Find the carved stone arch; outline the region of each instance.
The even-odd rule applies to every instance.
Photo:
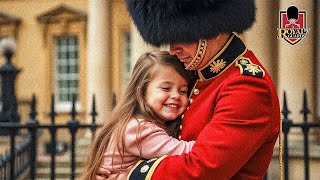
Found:
[[[22,21],[21,20],[21,19],[15,16],[7,14],[8,13],[0,12],[0,37],[8,37],[13,36],[14,39],[17,39],[19,27]]]
[[[87,13],[80,10],[75,9],[66,5],[63,4],[59,6],[44,13],[37,16],[37,21],[43,25],[43,36],[45,44],[46,44],[46,40],[49,26],[54,24],[59,26],[63,35],[67,35],[71,32],[69,32],[69,28],[70,24],[75,23],[83,24],[82,25],[82,29],[85,34],[86,34],[87,18]]]

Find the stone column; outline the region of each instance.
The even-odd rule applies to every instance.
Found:
[[[111,76],[111,50],[110,26],[111,20],[110,16],[111,10],[111,1],[101,0],[88,0],[88,43],[87,47],[88,51],[87,66],[87,113],[91,111],[92,107],[92,95],[95,94],[96,96],[97,112],[98,112],[97,121],[102,122],[107,119],[112,107]],[[89,118],[88,121],[92,121]]]
[[[244,33],[244,40],[246,45],[248,49],[252,50],[256,56],[268,71],[272,77],[276,82],[277,60],[277,40],[278,10],[278,1],[268,0],[263,1],[256,1],[256,8],[257,6],[256,15],[256,21],[251,29],[250,29]]]
[[[278,39],[279,45],[278,51],[279,55],[278,60],[279,61],[278,72],[278,90],[280,97],[280,102],[284,101],[282,95],[285,90],[287,94],[288,106],[291,112],[289,116],[295,123],[302,122],[303,116],[299,113],[302,108],[303,100],[303,91],[306,90],[308,97],[309,108],[312,113],[309,117],[310,121],[315,114],[314,102],[315,82],[315,68],[314,64],[315,60],[314,51],[315,51],[314,42],[314,35],[316,30],[314,24],[315,24],[314,19],[315,15],[314,10],[314,1],[310,0],[305,1],[281,0],[280,3],[280,10],[286,10],[290,6],[294,5],[301,11],[306,11],[307,19],[306,18],[307,24],[306,25],[310,30],[302,40],[296,44],[292,45],[287,42],[283,39]]]
[[[160,49],[146,43],[141,36],[133,22],[132,23],[131,28],[132,26],[131,34],[132,40],[131,49],[131,61],[132,67],[133,69],[134,65],[140,56],[144,53],[150,51],[156,50]]]
[[[312,122],[316,116],[315,101],[316,68],[315,65],[315,46],[314,39],[316,30],[315,27],[315,22],[314,1],[310,0],[305,1],[281,0],[280,3],[280,10],[284,10],[293,5],[297,7],[301,11],[306,11],[306,27],[310,30],[303,39],[295,45],[291,45],[283,39],[279,39],[279,58],[278,56],[279,64],[278,71],[279,75],[278,82],[278,91],[280,95],[280,101],[282,104],[283,100],[282,92],[286,90],[288,108],[291,112],[288,117],[295,123],[303,123],[303,115],[299,112],[302,110],[303,100],[303,91],[306,90],[308,99],[308,107],[311,112],[308,117],[308,122]],[[299,177],[303,177],[304,172],[302,168],[303,167],[303,154],[304,156],[303,144],[304,140],[301,128],[290,128],[289,139],[290,162],[292,162],[289,167],[291,172],[295,172],[295,176],[291,175],[290,178]],[[315,150],[315,141],[316,137],[313,129],[308,134],[309,144],[309,152],[311,157],[316,157],[312,154],[317,154]],[[293,163],[296,158],[301,158],[302,160],[297,160]]]

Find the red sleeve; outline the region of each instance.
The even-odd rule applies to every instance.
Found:
[[[257,151],[265,143],[274,140],[278,136],[274,126],[278,126],[279,121],[274,114],[278,114],[278,107],[275,103],[275,92],[271,91],[268,83],[264,79],[247,76],[237,76],[223,86],[218,96],[213,116],[210,122],[199,135],[190,153],[177,156],[170,156],[163,159],[155,169],[152,175],[152,179],[207,179],[212,176],[215,179],[230,179]]]

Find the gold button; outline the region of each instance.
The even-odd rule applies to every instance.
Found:
[[[181,126],[180,124],[179,129],[182,130],[182,125]]]
[[[184,118],[184,114],[183,115],[182,113],[181,118]]]
[[[181,135],[179,135],[178,139],[181,140]]]
[[[193,99],[189,99],[189,102],[190,104],[193,103]]]
[[[199,93],[199,89],[194,89],[193,93],[196,95],[200,94]]]
[[[143,173],[147,172],[149,169],[150,168],[149,165],[143,165],[145,166],[141,167],[140,172]]]

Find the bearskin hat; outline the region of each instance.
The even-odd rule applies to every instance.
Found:
[[[157,46],[173,43],[182,42],[195,42],[201,39],[213,38],[222,33],[229,33],[234,32],[241,33],[245,30],[251,27],[255,19],[255,4],[254,0],[126,0],[127,8],[139,32],[147,43]]]

